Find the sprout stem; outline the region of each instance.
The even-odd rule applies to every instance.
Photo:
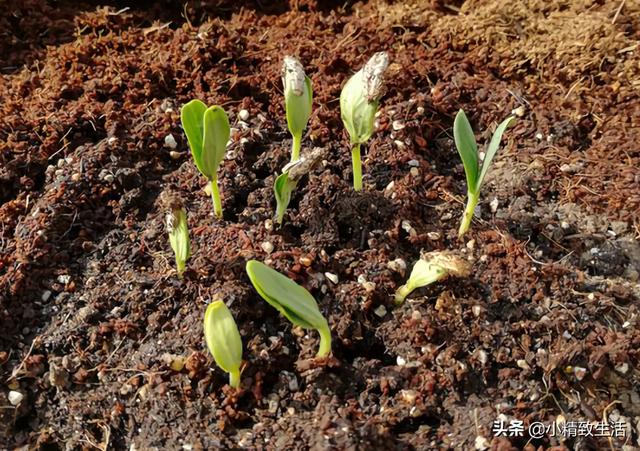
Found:
[[[276,208],[276,220],[277,224],[281,225],[282,224],[287,205],[285,205],[281,203],[277,203]]]
[[[474,212],[479,200],[479,193],[473,193],[469,191],[467,203],[460,226],[458,234],[459,239],[469,230],[474,213]]]
[[[406,298],[414,289],[414,287],[408,283],[399,287],[395,294],[394,300],[396,305],[399,305],[403,303]]]
[[[326,326],[318,329],[320,335],[320,339],[319,348],[317,355],[318,358],[322,358],[328,356],[331,351],[331,333],[327,324]]]
[[[234,388],[239,388],[240,384],[240,373],[239,368],[238,370],[232,371],[229,374],[229,385]]]
[[[360,143],[358,143],[353,146],[352,151],[352,157],[353,179],[354,191],[362,191],[362,175],[361,160]]]
[[[221,200],[218,187],[218,182],[217,175],[214,175],[210,182],[211,190],[211,194],[213,203],[214,211],[215,216],[219,219],[222,219],[222,207]]]
[[[292,144],[292,154],[291,161],[297,161],[300,157],[301,143],[302,137],[302,133],[297,133],[299,134],[292,134],[293,139]]]
[[[186,262],[184,260],[180,260],[176,255],[176,263],[177,275],[179,279],[183,279],[183,274],[185,270],[186,266]]]

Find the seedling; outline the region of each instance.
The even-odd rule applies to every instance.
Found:
[[[467,184],[467,202],[459,229],[458,236],[460,238],[467,232],[470,227],[474,212],[479,200],[480,190],[489,167],[498,149],[503,133],[515,119],[514,115],[509,117],[499,124],[494,133],[488,146],[482,165],[480,166],[476,141],[472,128],[463,110],[461,108],[456,116],[453,127],[455,144],[462,160],[465,172]]]
[[[222,218],[222,208],[218,185],[217,172],[221,162],[224,157],[226,148],[230,135],[230,127],[227,115],[221,107],[217,106],[207,107],[202,101],[195,99],[184,105],[181,111],[181,121],[186,134],[194,161],[200,173],[208,179],[216,218]]]
[[[370,138],[374,131],[374,119],[379,106],[379,101],[384,93],[384,74],[389,64],[389,59],[386,52],[377,52],[364,66],[349,79],[342,90],[340,98],[341,117],[350,138],[352,157],[353,179],[354,189],[358,191],[362,190],[361,145]]]
[[[276,201],[276,220],[278,224],[282,224],[285,212],[291,198],[292,193],[295,189],[300,179],[306,174],[319,162],[324,150],[323,148],[314,148],[313,150],[295,161],[290,162],[284,167],[281,175],[277,177],[274,183],[274,190]]]
[[[229,385],[237,389],[240,384],[240,367],[242,360],[242,341],[235,321],[231,313],[223,301],[217,300],[208,305],[205,313],[204,322],[204,332],[206,344],[216,363],[220,368],[229,374]]]
[[[471,269],[469,263],[456,256],[446,252],[432,252],[424,255],[415,264],[410,275],[409,279],[406,284],[399,287],[395,294],[395,301],[396,305],[400,305],[412,291],[443,279],[448,276],[465,277],[469,275]]]
[[[313,94],[311,80],[305,73],[301,64],[296,58],[289,56],[285,56],[282,69],[282,80],[284,89],[286,117],[288,127],[293,139],[291,161],[299,160],[301,147],[302,135],[311,115]]]
[[[186,261],[191,257],[191,251],[186,212],[179,200],[173,199],[169,207],[170,209],[166,216],[166,226],[169,236],[170,245],[174,252],[178,277],[182,278],[186,265]]]
[[[313,296],[304,288],[275,270],[256,260],[249,260],[246,265],[246,271],[254,287],[261,297],[296,326],[306,329],[316,329],[320,335],[320,342],[317,357],[326,357],[331,351],[331,333],[327,321],[321,313]]]

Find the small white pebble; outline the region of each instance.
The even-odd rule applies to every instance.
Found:
[[[425,111],[424,107],[420,106],[418,107],[417,108],[417,114],[419,115],[423,115]]]
[[[269,231],[273,230],[273,221],[270,219],[266,219],[264,223],[265,230]]]
[[[181,152],[173,151],[173,150],[169,152],[170,157],[175,160],[181,158],[182,154]]]
[[[406,361],[403,357],[399,356],[398,356],[396,360],[397,366],[404,366],[406,365]]]
[[[422,317],[422,316],[420,312],[421,311],[416,310],[412,311],[411,318],[412,320],[417,322],[421,321]]]
[[[570,228],[570,224],[566,221],[563,221],[560,223],[560,227],[565,230],[566,230]]]
[[[60,275],[57,277],[57,281],[62,284],[66,284],[65,285],[69,283],[71,279],[71,276],[69,275]]]
[[[441,233],[433,231],[432,232],[428,232],[427,235],[428,238],[433,241],[437,241],[440,240],[441,236]]]
[[[420,174],[419,169],[415,167],[412,167],[410,170],[410,175],[415,178],[418,178]]]
[[[488,357],[487,353],[483,350],[482,349],[477,352],[478,356],[478,361],[483,365],[485,365],[488,361]]]
[[[518,367],[525,370],[531,370],[531,368],[529,364],[524,359],[520,359],[516,362]]]
[[[492,201],[490,203],[491,212],[494,213],[497,211],[499,205],[499,201],[498,199],[494,197]]]
[[[395,140],[394,143],[398,149],[403,150],[407,147],[406,146],[403,142],[399,140]]]
[[[482,436],[476,436],[474,444],[476,450],[479,451],[484,451],[490,448],[490,443],[486,437]]]
[[[9,391],[8,395],[8,399],[10,403],[14,406],[16,406],[20,404],[24,398],[23,394],[17,391]]]
[[[332,282],[333,284],[337,284],[339,280],[338,276],[335,274],[329,272],[325,272],[324,274],[326,278]]]
[[[111,146],[111,145],[115,145],[118,141],[119,140],[115,137],[111,137],[107,139],[107,144]]]
[[[266,241],[261,244],[261,248],[264,249],[262,250],[268,254],[269,254],[274,251],[274,246],[271,242],[267,241]]]
[[[525,115],[526,111],[525,107],[521,105],[521,106],[518,107],[512,110],[512,114],[513,114],[519,117],[523,117]]]
[[[622,374],[626,374],[628,372],[629,368],[629,367],[628,363],[625,362],[615,367],[615,370],[620,373]]]
[[[537,133],[535,136],[536,139],[541,140],[543,139],[543,135],[541,133]]]
[[[585,377],[587,372],[586,368],[580,367],[574,367],[573,370],[574,375],[578,381],[581,381]]]
[[[374,310],[374,314],[381,318],[385,316],[387,314],[387,310],[385,306],[384,305],[380,305]]]
[[[411,167],[419,167],[420,165],[419,161],[414,159],[408,161],[408,165]]]
[[[392,122],[392,126],[393,130],[397,131],[401,130],[405,128],[405,126],[403,122],[399,120],[396,120]]]
[[[250,115],[250,114],[247,109],[243,109],[239,111],[238,116],[241,121],[246,121],[249,119]]]
[[[391,181],[387,186],[385,189],[385,190],[389,191],[393,190],[394,186],[395,186],[395,182],[393,181]]]
[[[472,313],[473,313],[475,317],[479,317],[481,313],[482,310],[480,306],[478,305],[474,305],[472,308]]]
[[[166,146],[172,150],[177,148],[178,144],[173,135],[169,134],[165,136],[164,141],[165,146]]]
[[[473,238],[466,243],[466,247],[471,250],[474,249],[475,245],[475,241]]]

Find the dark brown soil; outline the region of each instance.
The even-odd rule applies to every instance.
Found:
[[[640,210],[640,2],[567,0],[349,2],[312,0],[175,2],[87,3],[27,0],[0,2],[0,447],[32,449],[486,449],[619,449],[640,446],[639,308]],[[283,229],[272,228],[274,174],[287,162],[290,142],[285,123],[279,73],[284,54],[298,55],[314,82],[315,110],[304,145],[327,147],[326,160],[297,186]],[[343,83],[373,52],[388,49],[393,62],[376,133],[366,147],[364,192],[352,192],[350,157],[339,114],[338,96]],[[179,119],[180,106],[194,97],[226,107],[236,132],[220,173],[225,219],[216,221],[200,175],[191,161]],[[243,268],[249,258],[265,261],[311,290],[328,319],[334,337],[333,360],[314,363],[318,334],[296,330],[253,291]],[[464,174],[450,135],[457,109],[465,109],[482,143],[495,125],[515,109],[521,117],[507,133],[483,192],[481,214],[462,243],[455,238],[465,191]],[[206,351],[200,325],[208,301],[225,299],[238,322],[244,343],[243,391],[235,394]],[[403,306],[394,310],[392,296],[421,252],[454,249],[474,264],[470,278],[449,280],[415,292]],[[525,422],[617,420],[628,425],[625,438],[493,437],[492,424],[500,415]],[[161,192],[176,190],[187,206],[194,255],[183,280],[178,280],[163,223]],[[169,133],[178,141],[177,155],[164,142]],[[10,390],[25,396],[16,407],[9,402]],[[246,125],[236,118],[242,108],[251,112]],[[324,273],[336,274],[340,282],[333,284]]]

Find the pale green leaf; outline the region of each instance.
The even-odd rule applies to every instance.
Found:
[[[242,361],[242,341],[235,321],[231,313],[223,301],[217,300],[208,305],[205,313],[204,322],[204,332],[206,344],[216,363],[219,367],[228,373],[234,373],[238,372]]]
[[[455,117],[453,130],[454,134],[454,139],[456,147],[463,163],[467,181],[468,191],[475,192],[479,189],[478,182],[478,175],[479,169],[477,145],[473,131],[464,111],[461,108]]]
[[[479,191],[481,187],[489,167],[499,147],[502,136],[505,131],[511,124],[515,120],[515,116],[510,116],[498,125],[487,148],[485,156],[477,183]]]
[[[181,108],[181,120],[183,128],[187,137],[190,149],[196,166],[201,173],[203,172],[201,158],[203,143],[203,118],[207,107],[201,100],[193,99]]]
[[[230,127],[228,117],[224,110],[218,106],[213,106],[208,108],[204,113],[203,128],[204,128],[203,137],[203,148],[201,158],[202,167],[201,171],[209,180],[213,179],[225,154],[226,148],[230,135]]]

